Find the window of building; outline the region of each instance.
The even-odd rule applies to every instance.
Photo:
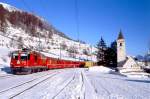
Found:
[[[120,43],[120,46],[122,46],[122,43]]]

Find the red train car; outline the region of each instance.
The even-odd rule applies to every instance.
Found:
[[[75,61],[60,59],[49,57],[41,53],[35,51],[27,50],[29,49],[26,49],[22,50],[16,51],[12,53],[11,62],[10,64],[12,72],[15,74],[21,74],[19,73],[28,74],[30,73],[43,71],[50,69],[67,68],[83,67],[86,64],[83,62],[79,61]]]

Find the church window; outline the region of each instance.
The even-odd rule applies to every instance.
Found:
[[[122,46],[122,43],[120,43],[120,46]]]

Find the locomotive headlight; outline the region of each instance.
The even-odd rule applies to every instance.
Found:
[[[17,64],[20,64],[20,61],[18,59]]]

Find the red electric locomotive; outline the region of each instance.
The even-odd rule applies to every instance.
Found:
[[[75,61],[59,59],[55,58],[49,57],[39,52],[33,51],[27,49],[23,49],[23,50],[16,51],[12,53],[11,62],[10,64],[12,72],[15,74],[27,74],[37,72],[44,71],[50,69],[63,68],[67,68],[82,67],[86,64],[85,63],[80,61]]]

